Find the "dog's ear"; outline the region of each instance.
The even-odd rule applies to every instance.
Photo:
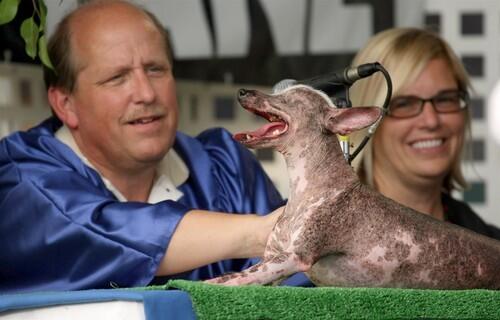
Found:
[[[346,135],[369,126],[379,119],[382,114],[382,109],[377,107],[353,107],[351,108],[331,108],[326,116],[325,127],[326,128],[333,133],[342,135]]]

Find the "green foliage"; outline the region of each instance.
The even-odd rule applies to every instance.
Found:
[[[20,0],[1,0],[0,3],[0,25],[8,23],[14,19],[17,13],[18,7]]]
[[[35,59],[37,52],[37,43],[39,32],[39,26],[35,23],[33,16],[23,21],[21,25],[21,30],[20,28],[21,35],[25,42],[25,49],[27,54],[33,59]]]
[[[44,1],[43,0],[39,0],[38,2],[39,6],[40,28],[39,31],[44,31],[46,23],[47,9]]]
[[[47,52],[47,46],[45,34],[45,29],[47,10],[44,0],[32,0],[34,9],[33,15],[29,18],[25,19],[21,24],[20,33],[25,42],[25,50],[28,56],[35,60],[37,54],[44,65],[52,69],[53,67]],[[20,2],[20,0],[0,0],[0,25],[11,22],[16,16]],[[35,14],[38,18],[39,26],[35,19]]]
[[[38,42],[38,47],[39,57],[43,64],[48,67],[52,69],[53,69],[53,66],[48,55],[46,37],[45,39],[45,35],[41,35]]]

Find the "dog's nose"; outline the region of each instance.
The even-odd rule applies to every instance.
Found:
[[[244,89],[239,89],[238,93],[238,97],[240,97],[241,98],[246,96],[249,92],[248,90]]]

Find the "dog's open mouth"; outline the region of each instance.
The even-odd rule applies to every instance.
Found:
[[[247,109],[250,111],[264,118],[270,122],[265,125],[254,131],[242,132],[234,134],[234,139],[242,143],[250,143],[255,142],[259,140],[270,140],[278,137],[285,133],[288,129],[288,123],[280,117],[276,115],[265,112],[254,110]]]

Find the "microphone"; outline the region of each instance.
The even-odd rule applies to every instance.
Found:
[[[380,64],[376,62],[374,63],[368,63],[360,65],[356,67],[350,67],[340,71],[333,72],[315,77],[299,81],[291,79],[286,79],[279,82],[273,87],[273,93],[277,93],[285,89],[290,86],[297,84],[302,84],[307,85],[324,92],[330,96],[332,96],[342,90],[351,86],[357,80],[367,77],[380,70]]]

